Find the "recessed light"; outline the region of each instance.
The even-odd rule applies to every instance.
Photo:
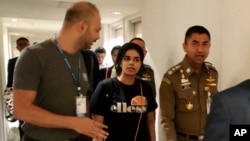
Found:
[[[17,19],[16,18],[12,18],[11,21],[13,22],[17,22]]]
[[[122,13],[118,11],[113,11],[112,14],[117,15],[121,15]]]

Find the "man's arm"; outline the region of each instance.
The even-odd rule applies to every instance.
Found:
[[[108,127],[104,125],[104,124],[96,122],[88,118],[66,116],[54,114],[39,107],[34,104],[34,101],[36,96],[36,92],[31,90],[14,89],[13,93],[14,93],[13,101],[14,105],[14,117],[18,119],[34,125],[43,127],[52,128],[62,128],[74,130],[78,132],[79,133],[87,135],[91,137],[95,137],[106,138],[108,134],[107,132],[102,129]]]
[[[104,116],[100,115],[92,114],[92,119],[100,123],[103,123],[104,121]],[[103,141],[103,139],[101,138],[93,138],[93,141]]]
[[[216,94],[212,101],[210,112],[207,118],[207,121],[205,131],[205,136],[204,141],[229,141],[230,133],[229,129],[230,125],[229,120],[229,114],[227,109],[223,102],[223,100],[221,96],[220,95],[222,94]]]
[[[161,83],[160,88],[159,100],[161,117],[161,122],[163,129],[165,133],[165,138],[167,138],[168,140],[172,139],[170,140],[176,141],[176,133],[174,121],[175,115],[175,96],[174,91],[171,84],[170,80],[168,79],[166,75],[165,75]]]

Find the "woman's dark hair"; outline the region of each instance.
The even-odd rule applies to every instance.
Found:
[[[122,70],[121,66],[120,66],[123,59],[123,58],[128,50],[136,50],[139,54],[142,66],[141,64],[141,66],[140,70],[141,70],[143,66],[144,54],[142,48],[136,44],[132,43],[125,43],[120,49],[118,53],[117,59],[115,65],[116,70],[118,77],[121,74]]]

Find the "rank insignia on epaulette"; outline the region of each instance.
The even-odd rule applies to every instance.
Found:
[[[181,66],[182,65],[179,65],[175,66],[175,69],[179,69]]]
[[[168,73],[170,76],[172,74],[172,70],[169,70]]]

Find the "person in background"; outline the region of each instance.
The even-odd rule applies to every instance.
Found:
[[[87,117],[88,113],[86,96],[89,88],[89,81],[88,74],[90,67],[85,65],[87,61],[81,53],[82,50],[90,49],[93,43],[94,42],[99,39],[99,33],[101,29],[101,20],[99,11],[96,6],[88,2],[80,1],[75,3],[67,10],[62,27],[59,33],[55,38],[46,40],[24,50],[17,61],[14,77],[14,117],[25,122],[22,127],[24,134],[23,141],[80,141],[89,141],[90,139],[83,136],[107,138],[108,134],[105,130],[107,126],[101,123],[95,121]]]
[[[217,93],[218,72],[212,65],[211,63],[205,61],[209,54],[210,46],[210,34],[208,30],[202,26],[196,25],[189,28],[186,32],[184,41],[183,48],[186,54],[183,60],[179,63],[170,68],[164,75],[160,87],[160,93],[159,97],[160,103],[161,123],[163,127],[165,134],[166,138],[170,141],[192,141],[197,140],[201,141],[203,139],[207,113],[209,113],[209,109],[212,97]]]
[[[157,104],[155,99],[153,95],[153,91],[147,82],[136,78],[136,76],[140,69],[142,68],[144,56],[143,51],[139,46],[133,43],[127,43],[123,45],[119,51],[115,65],[117,72],[117,77],[106,79],[100,82],[97,87],[91,99],[90,104],[90,108],[92,112],[92,116],[95,121],[106,124],[109,128],[106,130],[109,132],[109,136],[105,141],[156,141],[155,130],[155,109],[157,108]],[[103,138],[93,138],[97,141],[103,141]]]
[[[110,67],[102,68],[100,71],[100,76],[99,74],[100,80],[106,79],[112,77],[116,77],[117,75],[114,65],[113,65]],[[112,48],[111,53],[113,64],[115,64],[118,53],[121,47],[122,46],[116,45],[118,46],[115,46]]]
[[[222,91],[215,95],[212,101],[211,105],[211,109],[209,114],[207,120],[205,131],[204,141],[223,141],[236,140],[237,139],[230,138],[230,137],[234,136],[235,132],[232,127],[232,132],[230,132],[230,125],[246,125],[250,126],[250,110],[249,112],[250,97],[249,92],[250,94],[250,80],[248,79],[232,87]],[[245,141],[245,140],[244,136],[249,134],[249,132],[248,132],[243,136],[238,136],[239,138],[237,140],[241,141]],[[249,138],[245,139],[249,141]]]
[[[104,60],[106,56],[106,52],[105,48],[101,47],[98,47],[95,51],[99,64],[99,69],[100,69],[108,67],[108,64],[104,63]]]
[[[8,64],[8,68],[7,66],[8,71],[7,82],[7,87],[12,87],[13,82],[14,70],[16,62],[18,58],[19,57],[16,57],[9,59]],[[25,48],[29,46],[30,44],[28,39],[24,37],[21,37],[17,39],[16,42],[16,49],[20,52]]]
[[[6,87],[8,88],[13,87],[13,82],[14,70],[16,62],[18,58],[19,57],[15,57],[13,58],[12,58],[8,60],[7,71],[8,72],[7,77],[7,85]],[[24,49],[30,45],[30,43],[28,39],[24,37],[21,37],[16,40],[16,49],[20,52]],[[21,127],[23,123],[24,122],[19,120],[19,124],[18,127],[20,136],[20,140],[22,140],[23,134],[23,132]],[[7,115],[5,116],[9,118],[7,119],[11,119],[11,121],[15,121],[15,118],[14,120],[13,115]]]
[[[147,81],[149,83],[153,90],[153,94],[155,98],[156,96],[156,89],[155,85],[154,72],[151,66],[147,64],[143,64],[143,67],[137,75],[137,79],[138,77],[139,79]],[[131,43],[134,43],[138,45],[142,48],[144,55],[145,57],[147,53],[145,42],[142,38],[136,37],[130,40]]]

